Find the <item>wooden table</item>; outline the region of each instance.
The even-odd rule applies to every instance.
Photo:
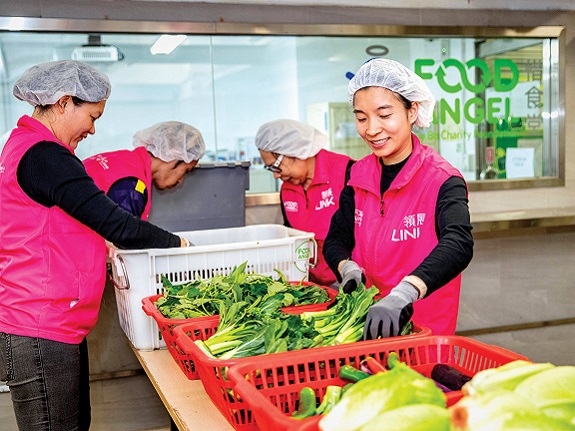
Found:
[[[189,380],[172,357],[168,350],[163,349],[151,351],[141,351],[133,349],[142,366],[167,409],[172,420],[172,429],[180,431],[200,431],[204,430],[215,431],[233,431],[234,429],[219,411],[206,393],[200,380]]]

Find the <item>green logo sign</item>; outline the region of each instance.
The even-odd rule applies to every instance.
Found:
[[[508,92],[515,88],[519,80],[519,69],[513,61],[508,59],[495,59],[491,67],[483,60],[478,58],[471,59],[464,63],[457,59],[451,58],[438,62],[433,59],[415,59],[414,70],[423,80],[431,80],[436,79],[439,87],[447,93],[453,94],[460,92],[464,89],[476,94],[485,92],[488,88],[495,92]],[[434,123],[446,124],[448,116],[458,125],[461,121],[462,117],[471,123],[478,124],[485,121],[491,124],[497,123],[499,119],[511,116],[510,98],[506,97],[488,97],[484,99],[479,97],[471,97],[462,102],[461,98],[457,98],[448,100],[443,98],[438,101],[439,117],[433,119]],[[473,78],[477,73],[479,77],[478,82]]]
[[[519,70],[516,64],[512,60],[506,59],[495,59],[493,63],[493,69],[492,71],[484,60],[476,58],[468,60],[464,65],[459,59],[450,58],[437,65],[434,59],[419,59],[415,60],[415,71],[423,80],[431,80],[435,76],[440,87],[445,91],[449,93],[455,93],[460,91],[464,88],[474,93],[480,93],[484,91],[492,84],[493,89],[497,92],[506,92],[512,90],[516,86],[519,81]],[[480,82],[473,85],[469,76],[474,76],[478,70],[481,76]],[[449,69],[454,70],[457,77],[451,83],[446,77]],[[505,73],[506,79],[501,78]]]
[[[306,243],[303,243],[298,246],[296,250],[297,258],[299,260],[306,260],[310,258],[310,250]]]
[[[308,264],[311,257],[311,252],[309,248],[307,243],[303,242],[296,249],[296,253],[297,259],[295,263],[295,266],[297,270],[303,273],[308,273]],[[305,263],[302,268],[298,263],[303,260]]]

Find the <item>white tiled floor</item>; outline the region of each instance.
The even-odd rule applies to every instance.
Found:
[[[144,375],[91,382],[92,418],[91,431],[169,431],[170,427],[169,416],[160,399],[152,387],[148,378]],[[9,392],[0,393],[0,431],[18,431],[14,417]]]

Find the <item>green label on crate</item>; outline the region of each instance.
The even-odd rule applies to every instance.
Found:
[[[297,269],[298,270],[303,273],[307,273],[308,269],[307,263],[309,260],[311,256],[310,255],[311,253],[309,248],[306,243],[302,243],[296,248],[296,252],[297,260],[295,265]],[[303,259],[306,263],[302,269],[297,263]]]
[[[310,257],[310,250],[307,246],[307,243],[301,243],[296,250],[298,260],[302,260],[309,259]]]

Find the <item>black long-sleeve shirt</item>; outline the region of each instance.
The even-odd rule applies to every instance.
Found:
[[[75,219],[89,227],[104,238],[119,247],[128,249],[180,247],[180,237],[130,214],[122,209],[100,190],[86,171],[80,159],[65,148],[54,142],[42,141],[32,146],[23,156],[18,166],[17,173],[18,184],[29,197],[41,205],[49,207],[57,206]]]
[[[471,232],[472,228],[469,215],[466,184],[462,178],[454,176],[447,179],[439,190],[435,216],[438,244],[413,272],[405,275],[415,275],[425,282],[428,295],[450,281],[465,269],[473,257],[473,238]],[[337,266],[343,260],[349,259],[355,245],[354,230],[354,214],[355,210],[354,189],[350,186],[346,186],[341,193],[339,209],[332,218],[329,231],[324,244],[323,251],[326,262],[341,281]],[[407,159],[403,162],[389,166],[382,165],[382,174],[380,186],[381,196],[388,189],[394,179],[406,163]]]

